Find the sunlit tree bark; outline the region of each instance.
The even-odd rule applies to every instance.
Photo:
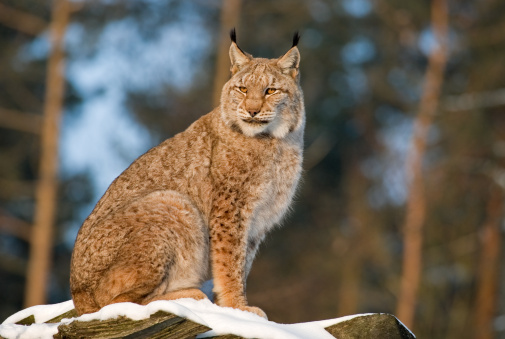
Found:
[[[500,228],[504,213],[504,202],[502,188],[495,188],[492,192],[487,205],[487,218],[482,228],[480,237],[481,251],[479,261],[477,279],[477,292],[475,310],[475,338],[482,339],[490,339],[494,337],[493,324],[493,320],[496,314],[498,303],[498,298],[497,294],[498,288],[500,260],[501,246],[501,232]]]
[[[222,2],[220,24],[219,44],[216,65],[216,71],[214,79],[213,106],[216,107],[220,104],[220,98],[222,87],[226,82],[230,74],[230,66],[229,55],[228,53],[230,44],[229,33],[232,28],[237,26],[239,21],[241,5],[241,0],[223,0]]]
[[[413,135],[406,165],[407,173],[409,180],[409,193],[406,212],[406,217],[403,229],[404,248],[400,292],[397,307],[397,316],[407,327],[412,328],[413,326],[422,266],[423,227],[426,215],[426,202],[424,192],[423,169],[423,160],[426,148],[427,135],[437,109],[447,57],[447,27],[448,23],[447,4],[445,0],[432,0],[431,17],[433,32],[436,42],[428,58],[428,66],[424,82],[424,86],[417,116],[414,123]]]
[[[58,149],[59,129],[64,93],[64,68],[65,62],[63,46],[63,40],[69,18],[70,9],[68,0],[54,0],[50,33],[52,47],[48,63],[44,112],[41,139],[41,151],[39,175],[36,191],[36,204],[35,217],[31,240],[30,256],[28,266],[25,299],[25,307],[45,303],[47,286],[52,250],[52,241],[55,216],[58,167]]]

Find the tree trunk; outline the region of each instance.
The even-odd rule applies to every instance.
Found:
[[[230,68],[229,53],[228,53],[231,42],[229,38],[229,33],[231,29],[237,26],[240,15],[241,4],[241,0],[223,0],[221,10],[221,20],[219,38],[219,44],[216,65],[216,71],[214,79],[214,83],[213,104],[216,108],[220,102],[221,89],[228,79],[230,74]]]
[[[46,303],[47,282],[50,269],[50,263],[52,251],[52,241],[55,216],[56,195],[57,191],[59,127],[64,96],[64,59],[63,40],[69,17],[70,6],[68,0],[55,0],[53,4],[52,19],[50,30],[52,49],[49,57],[48,64],[44,113],[42,125],[40,169],[36,190],[36,204],[35,217],[31,240],[30,256],[28,266],[25,296],[25,307]]]
[[[366,198],[366,194],[368,187],[368,180],[363,176],[359,167],[359,163],[357,159],[352,159],[345,181],[347,194],[350,235],[347,240],[348,246],[348,250],[345,255],[346,261],[342,268],[342,273],[341,284],[339,288],[338,309],[338,316],[343,316],[357,313],[359,308],[359,300],[361,293],[362,272],[365,256],[367,253],[366,245],[367,246],[365,227],[374,227],[370,222],[369,217],[370,213]]]
[[[478,271],[477,291],[475,311],[475,338],[482,339],[489,339],[493,338],[493,320],[496,314],[498,305],[498,295],[497,295],[499,276],[501,245],[501,233],[500,228],[504,213],[504,202],[502,188],[494,188],[489,199],[487,209],[487,219],[483,227],[480,240],[481,244],[481,251],[479,260]]]
[[[422,266],[422,231],[425,219],[426,209],[426,203],[424,193],[423,168],[423,159],[425,152],[428,132],[437,109],[447,56],[447,5],[445,0],[432,0],[431,16],[433,33],[437,42],[430,53],[428,66],[425,78],[423,94],[420,102],[419,111],[414,124],[413,135],[406,165],[407,175],[409,179],[409,193],[406,212],[406,220],[403,228],[404,234],[404,249],[400,293],[398,298],[397,311],[398,318],[408,327],[412,328],[414,317]]]

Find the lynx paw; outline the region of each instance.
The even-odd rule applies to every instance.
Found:
[[[244,311],[250,312],[260,316],[268,320],[268,318],[265,312],[259,308],[254,306],[242,306],[238,308]]]

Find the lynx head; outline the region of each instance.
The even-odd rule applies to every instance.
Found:
[[[303,94],[299,82],[299,71],[300,55],[297,46],[299,35],[295,33],[292,46],[286,54],[276,59],[255,58],[240,49],[236,42],[235,30],[231,30],[231,37],[232,42],[229,51],[231,62],[231,79],[224,85],[221,96],[221,112],[224,122],[231,128],[249,137],[262,136],[268,135],[277,138],[283,138],[292,132],[302,129],[305,121]]]

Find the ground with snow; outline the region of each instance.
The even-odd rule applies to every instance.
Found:
[[[180,299],[173,301],[156,301],[144,306],[131,303],[121,303],[106,306],[96,313],[87,314],[77,318],[63,319],[60,323],[50,324],[43,323],[74,308],[72,300],[60,304],[36,306],[25,309],[7,318],[0,326],[0,336],[10,339],[39,338],[52,338],[58,331],[58,326],[63,323],[69,323],[75,320],[86,321],[97,319],[102,320],[125,316],[134,320],[146,319],[158,311],[167,311],[213,329],[196,337],[201,338],[230,333],[248,338],[280,338],[284,339],[313,338],[322,338],[335,339],[324,328],[360,315],[320,321],[294,324],[280,324],[266,320],[254,314],[236,309],[220,307],[207,300]],[[33,314],[36,322],[30,326],[16,325],[15,323]]]

